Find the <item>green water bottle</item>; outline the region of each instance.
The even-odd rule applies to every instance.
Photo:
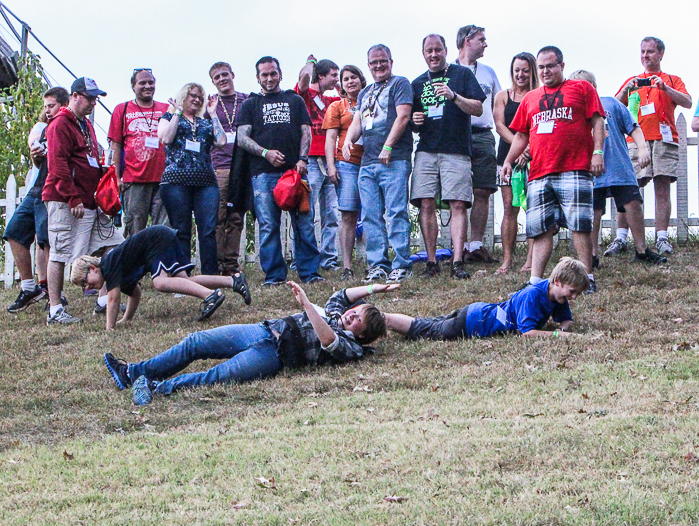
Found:
[[[638,123],[638,115],[640,107],[640,97],[637,91],[635,91],[628,96],[628,108],[634,121]]]
[[[513,196],[512,205],[516,207],[520,207],[526,211],[526,187],[528,175],[528,165],[524,168],[517,166],[514,168],[511,180],[512,192]]]

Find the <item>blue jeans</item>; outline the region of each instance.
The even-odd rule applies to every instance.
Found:
[[[177,237],[182,249],[187,256],[187,261],[180,263],[191,263],[191,245],[192,211],[194,214],[198,235],[202,274],[218,275],[218,266],[216,236],[216,228],[218,219],[219,191],[218,186],[191,186],[172,184],[162,184],[160,188],[160,196],[167,213],[171,227],[177,231]]]
[[[376,163],[361,167],[358,182],[362,208],[362,220],[365,234],[367,263],[371,267],[380,267],[385,270],[411,267],[410,254],[410,224],[407,207],[408,203],[408,182],[411,171],[411,161],[391,161],[388,166],[380,163]],[[389,242],[395,253],[395,257],[391,265],[388,256]]]
[[[158,382],[155,391],[160,394],[167,395],[179,389],[219,383],[236,383],[271,377],[284,367],[277,355],[278,341],[269,329],[261,324],[252,325],[230,325],[191,334],[176,345],[149,360],[134,364],[129,364],[128,374],[133,381],[143,375],[149,380]],[[226,361],[206,371],[185,374],[169,379],[173,375],[184,369],[195,360],[222,359]]]
[[[259,253],[261,266],[265,274],[265,281],[270,282],[286,281],[287,266],[282,253],[280,231],[282,210],[274,202],[273,191],[282,173],[262,173],[252,177],[255,213],[259,224]],[[305,282],[318,276],[319,252],[316,243],[312,213],[300,214],[297,210],[289,211],[294,237],[294,258],[298,274],[301,280]]]
[[[338,228],[338,199],[335,186],[319,166],[319,162],[324,163],[325,159],[314,156],[309,158],[307,179],[311,187],[311,211],[314,215],[315,223],[315,203],[319,202],[321,229],[320,267],[324,269],[338,265],[338,251],[336,243]]]

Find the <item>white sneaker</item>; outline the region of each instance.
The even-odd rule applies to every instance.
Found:
[[[61,308],[54,316],[47,315],[47,325],[58,324],[62,324],[69,325],[77,323],[81,323],[83,320],[68,313],[65,309]]]
[[[411,269],[405,268],[398,268],[392,270],[387,279],[386,283],[389,284],[395,283],[399,283],[408,279],[412,277],[413,274]]]
[[[671,254],[673,253],[673,248],[667,238],[662,238],[657,240],[656,245],[657,251],[662,254],[662,253]]]
[[[387,279],[387,275],[383,268],[379,267],[372,267],[368,272],[366,276],[362,281],[364,283],[369,283],[381,281]]]

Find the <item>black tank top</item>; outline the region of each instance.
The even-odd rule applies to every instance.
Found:
[[[509,127],[514,118],[520,103],[513,101],[510,97],[509,90],[507,90],[507,97],[508,97],[504,113],[505,121],[505,125]],[[501,138],[500,138],[497,157],[497,165],[502,166],[509,152],[511,145]]]

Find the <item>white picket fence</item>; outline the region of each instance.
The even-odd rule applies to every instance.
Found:
[[[677,174],[676,195],[676,217],[670,219],[670,227],[676,227],[678,244],[683,245],[688,241],[689,227],[699,227],[699,210],[693,211],[690,217],[688,178],[688,146],[699,146],[699,136],[688,137],[686,120],[681,113],[676,122],[679,139],[679,162]],[[14,175],[10,175],[6,185],[4,198],[0,199],[0,209],[4,209],[5,224],[6,226],[27,191],[26,186],[18,189]],[[4,282],[5,288],[9,288],[19,276],[16,271],[9,243],[3,241],[4,267],[0,279]],[[500,243],[500,235],[495,233],[495,195],[493,193],[484,242],[487,247],[492,248],[494,244]],[[287,260],[291,259],[293,244],[291,226],[288,213],[284,213],[282,219],[282,250]],[[449,226],[441,226],[438,242],[442,247],[451,247]],[[615,207],[610,205],[611,218],[604,220],[602,226],[615,234],[616,228]],[[419,234],[411,238],[411,246],[424,249],[423,238]],[[247,253],[244,260],[249,263],[260,262],[256,253]],[[441,211],[442,225],[448,224],[449,211]],[[363,257],[364,253],[363,243],[357,242],[357,257]],[[316,239],[320,239],[320,220],[315,220]],[[245,252],[246,240],[245,231],[241,239],[241,255]],[[255,234],[255,247],[259,246],[259,233],[256,223]],[[646,219],[646,227],[654,227],[655,219]],[[526,241],[525,235],[521,232],[518,236],[518,241],[522,242]],[[320,218],[317,212],[315,218]],[[697,171],[699,174],[699,160]],[[699,194],[697,202],[699,208]]]

